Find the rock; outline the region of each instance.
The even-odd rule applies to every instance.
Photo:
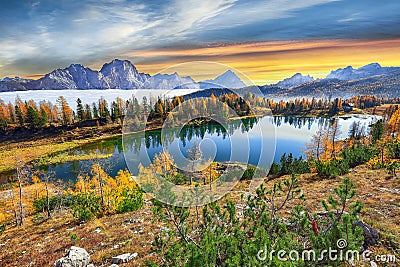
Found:
[[[66,256],[56,261],[54,265],[56,267],[87,267],[90,261],[90,257],[88,253],[85,249],[73,246],[72,246]]]
[[[86,266],[88,267],[95,267],[94,264],[90,264],[88,265]]]
[[[361,227],[363,230],[364,240],[363,249],[361,250],[364,250],[371,246],[375,246],[377,244],[380,237],[379,232],[375,229],[366,223],[360,220],[354,223],[354,225]]]
[[[364,243],[361,249],[363,251],[367,249],[367,248],[371,246],[375,246],[378,242],[380,235],[378,231],[366,223],[361,220],[359,220],[352,223],[356,226],[358,226],[362,228],[364,237]],[[321,217],[323,217],[327,216],[328,212],[318,212],[317,215]],[[342,213],[345,214],[349,214],[346,212]]]
[[[108,267],[120,267],[116,264],[113,264]]]
[[[400,189],[394,188],[386,188],[382,187],[381,189],[380,187],[380,191],[384,191],[396,194],[400,194]]]
[[[373,196],[373,194],[369,193],[367,194],[366,194],[362,197],[366,197],[369,198]]]
[[[127,224],[139,223],[143,223],[144,221],[144,219],[126,219],[125,222]]]
[[[111,261],[114,264],[126,263],[130,261],[138,256],[138,253],[126,253],[112,258]]]
[[[133,222],[133,220],[131,219],[126,219],[125,222],[127,224],[132,224]]]

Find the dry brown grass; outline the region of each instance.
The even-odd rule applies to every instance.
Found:
[[[151,260],[150,249],[155,234],[159,232],[159,226],[153,222],[150,207],[147,206],[141,210],[135,212],[108,216],[85,223],[78,224],[68,211],[61,215],[45,221],[38,224],[34,222],[32,216],[28,219],[23,227],[10,227],[0,238],[0,244],[3,244],[0,250],[0,266],[53,266],[54,261],[64,256],[66,250],[73,245],[85,248],[89,253],[91,257],[91,261],[96,264],[110,263],[111,258],[120,254],[137,252],[139,255],[136,260],[123,266],[142,266],[146,260]],[[143,219],[143,222],[127,223],[126,219],[136,219],[138,218]],[[96,229],[102,230],[98,233]]]
[[[73,217],[66,211],[63,215],[38,224],[34,223],[31,216],[23,227],[10,227],[0,237],[0,244],[6,244],[0,248],[0,266],[47,266],[53,266],[54,261],[64,255],[66,249],[73,245],[85,248],[91,256],[92,262],[97,266],[101,264],[110,265],[110,257],[129,252],[136,252],[140,255],[134,260],[122,266],[143,266],[147,260],[157,260],[156,256],[151,253],[151,245],[155,235],[159,233],[162,226],[159,221],[154,221],[152,217],[151,204],[147,201],[145,207],[138,211],[117,215],[108,216],[86,223],[79,225]],[[400,257],[399,249],[400,219],[400,184],[399,179],[395,180],[384,170],[370,170],[364,166],[359,166],[347,175],[356,184],[357,198],[363,201],[365,207],[362,213],[362,218],[381,232],[382,238],[378,246],[372,249],[376,253],[395,254]],[[307,198],[307,208],[311,211],[322,211],[321,199],[326,199],[341,182],[342,178],[330,179],[320,179],[314,174],[306,174],[298,177]],[[248,182],[244,181],[238,184],[229,197],[239,202],[241,191],[245,189]],[[282,177],[276,180],[265,181],[267,188],[271,187],[275,181],[288,177]],[[126,223],[126,219],[143,219],[143,222]],[[95,232],[97,228],[103,229],[100,233]],[[283,213],[288,213],[291,207],[287,208]]]

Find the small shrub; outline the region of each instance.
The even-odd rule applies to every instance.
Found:
[[[32,220],[34,224],[40,224],[44,219],[44,217],[39,213],[38,213],[34,215],[33,220]]]
[[[389,162],[391,163],[386,164],[386,168],[389,174],[393,175],[393,178],[397,178],[397,171],[400,167],[400,163],[396,161],[392,160],[394,161]]]
[[[181,173],[178,173],[174,175],[170,178],[170,181],[176,185],[181,185],[185,184],[189,180],[185,175]]]
[[[385,166],[382,162],[380,156],[377,156],[376,154],[376,156],[372,158],[367,162],[367,166],[372,169],[375,170],[384,168]]]
[[[101,215],[101,211],[100,204],[101,198],[92,193],[90,194],[80,194],[75,196],[74,201],[74,205],[72,208],[72,213],[75,218],[76,218],[80,221],[88,221],[92,219]]]
[[[400,144],[398,139],[392,141],[387,144],[387,149],[389,153],[390,158],[395,159],[400,159]]]
[[[376,155],[376,150],[371,147],[366,146],[354,145],[348,150],[344,150],[340,155],[342,159],[347,165],[349,168],[353,168],[359,165],[366,163]]]
[[[316,161],[315,164],[316,170],[318,174],[322,177],[339,177],[337,176],[343,175],[349,172],[349,168],[346,162],[345,161],[334,159],[330,159],[332,160],[324,161]]]
[[[247,180],[252,179],[256,171],[256,167],[250,166],[248,166],[244,172],[242,176],[242,179]]]
[[[76,233],[69,233],[68,236],[69,234],[69,238],[71,242],[76,243],[80,241],[82,239],[78,237]]]
[[[65,195],[63,196],[56,196],[50,197],[49,201],[50,211],[53,211],[60,207],[72,207],[73,205],[75,196],[71,195]],[[44,212],[47,210],[47,201],[46,197],[45,197],[38,199],[34,200],[33,205],[34,209],[35,208],[35,213]]]
[[[73,208],[72,213],[74,217],[80,221],[85,221],[85,222],[95,218],[94,214],[91,212],[89,208],[81,206],[76,206],[78,207]]]
[[[272,175],[279,175],[280,173],[280,165],[277,163],[273,162],[270,168],[269,174]]]
[[[129,212],[140,209],[143,205],[143,194],[141,189],[137,187],[135,187],[131,189],[124,189],[120,196],[120,201],[117,206],[116,211],[116,212],[120,214],[121,213]]]
[[[274,162],[271,166],[270,173],[272,175],[282,176],[284,175],[293,174],[291,173],[300,174],[309,173],[310,171],[310,165],[308,161],[304,160],[301,155],[299,158],[294,158],[292,153],[289,153],[287,156],[285,152],[281,157],[280,159],[280,163],[279,164]]]

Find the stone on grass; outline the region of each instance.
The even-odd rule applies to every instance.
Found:
[[[362,250],[364,250],[371,246],[375,246],[377,244],[380,237],[380,235],[378,231],[366,223],[361,220],[358,221],[353,224],[362,228],[364,237],[364,242]]]
[[[126,263],[130,261],[138,256],[138,253],[126,253],[112,258],[111,261],[113,264],[117,264]]]
[[[88,253],[85,249],[73,246],[72,246],[66,256],[63,257],[56,261],[54,265],[56,267],[87,267],[90,261],[90,257]]]

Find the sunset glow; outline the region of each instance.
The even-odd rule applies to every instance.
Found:
[[[300,71],[303,75],[309,74],[315,78],[324,78],[331,70],[348,66],[359,67],[376,61],[383,66],[395,66],[400,65],[400,40],[378,40],[372,41],[350,40],[319,40],[317,41],[284,41],[249,43],[185,49],[158,50],[129,52],[120,55],[121,58],[128,58],[135,62],[139,70],[148,73],[154,74],[172,65],[192,61],[214,61],[222,63],[237,69],[246,75],[257,84],[275,83]],[[196,71],[188,69],[183,75],[192,75]],[[198,77],[202,79],[211,77]]]

